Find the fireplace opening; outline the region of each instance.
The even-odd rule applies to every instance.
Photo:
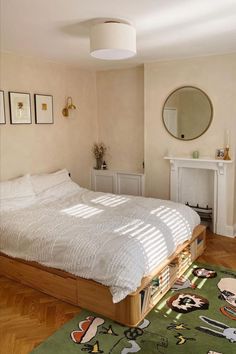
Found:
[[[214,230],[215,216],[215,211],[214,204],[215,206],[214,196],[214,171],[205,169],[187,168],[179,168],[179,201],[187,205],[195,210],[199,215],[201,219],[201,223]]]
[[[203,207],[199,206],[199,204],[195,205],[190,205],[187,201],[185,204],[190,207],[197,212],[201,219],[202,224],[206,225],[207,226],[212,229],[213,213],[213,208],[209,208],[209,206]]]
[[[232,161],[224,160],[219,160],[208,158],[197,159],[184,157],[165,157],[163,158],[170,161],[170,199],[173,201],[185,204],[187,203],[196,208],[201,215],[202,219],[202,223],[207,223],[214,233],[226,236],[233,236],[233,228],[227,224],[228,211],[227,187],[228,173],[228,169]],[[203,209],[203,210],[198,210],[198,208]],[[208,213],[212,215],[207,216]],[[205,213],[202,215],[202,211]]]

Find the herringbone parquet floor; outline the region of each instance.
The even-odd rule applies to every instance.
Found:
[[[0,354],[24,354],[28,353],[36,346],[43,341],[81,310],[76,307],[58,300],[52,297],[3,277],[0,277]]]
[[[43,341],[54,332],[81,310],[74,306],[67,304],[52,297],[39,292],[21,284],[0,276],[0,354],[27,354],[36,346]],[[236,239],[232,239],[212,234],[208,234],[207,243],[207,248],[205,252],[199,259],[200,261],[212,264],[222,265],[229,268],[236,269]],[[61,354],[59,353],[51,353],[54,354]]]

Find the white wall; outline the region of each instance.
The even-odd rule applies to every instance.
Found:
[[[200,156],[209,156],[214,157],[216,148],[225,146],[225,132],[228,128],[231,133],[231,158],[235,157],[236,141],[236,54],[230,55],[216,56],[174,61],[150,63],[145,65],[145,155],[146,189],[147,195],[165,199],[169,199],[169,166],[168,162],[163,160],[163,156],[167,154],[168,151],[177,156],[190,156],[193,150],[200,150]],[[165,129],[162,122],[162,108],[165,100],[169,93],[178,87],[189,85],[198,87],[207,93],[212,102],[214,111],[213,120],[211,125],[207,132],[196,140],[188,141],[180,141],[172,137]],[[231,228],[236,221],[236,204],[235,171],[235,164],[229,168],[228,183],[228,223]]]
[[[91,152],[91,146],[97,138],[97,112],[96,89],[96,77],[95,73],[71,68],[66,66],[44,61],[7,54],[1,54],[1,77],[0,88],[5,91],[5,99],[7,115],[7,124],[0,127],[1,131],[1,156],[1,180],[18,176],[27,173],[49,172],[57,169],[66,167],[72,173],[72,178],[84,187],[89,187],[90,169],[93,163],[93,158]],[[9,120],[9,108],[7,91],[31,92],[31,101],[33,125],[10,125]],[[34,110],[33,93],[49,94],[53,95],[54,105],[54,124],[50,125],[34,124]],[[78,109],[70,113],[69,119],[63,117],[61,112],[67,96],[72,96],[75,104]]]

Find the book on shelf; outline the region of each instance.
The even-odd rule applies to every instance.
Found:
[[[180,260],[184,260],[189,258],[190,255],[191,257],[191,252],[189,251],[185,253],[182,253],[179,258]]]
[[[176,275],[176,273],[178,269],[178,263],[176,260],[175,262],[171,262],[169,265],[169,267],[170,277],[172,277],[175,273]]]
[[[180,264],[188,261],[191,260],[191,252],[187,252],[189,253],[181,254],[181,256],[179,258],[179,262]]]
[[[149,286],[147,287],[140,292],[141,300],[141,314],[144,314],[147,310],[149,306],[151,294],[151,287]]]
[[[168,273],[167,275],[166,275],[161,278],[160,285],[161,289],[164,285],[165,286],[166,283],[169,283],[170,277]]]
[[[185,258],[180,260],[179,265],[189,263],[187,262],[191,261],[191,253],[189,256]]]
[[[144,302],[145,290],[143,290],[140,292],[141,304],[141,314],[142,312]]]
[[[159,291],[157,292],[152,296],[150,301],[152,306],[156,304],[162,297],[163,296],[162,291]]]
[[[159,292],[160,285],[160,281],[159,277],[156,277],[152,279],[150,286],[151,294],[151,298],[158,290]]]
[[[180,265],[189,263],[191,260],[191,255],[188,255],[190,256],[186,258],[181,260]]]
[[[146,293],[146,295],[144,301],[144,312],[146,312],[149,306],[150,302],[151,295],[151,291],[150,287],[148,287]]]
[[[197,245],[199,245],[205,240],[203,238],[199,237],[197,239]]]

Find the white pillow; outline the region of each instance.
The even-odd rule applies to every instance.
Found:
[[[31,205],[36,202],[36,198],[31,182],[29,174],[25,176],[12,180],[0,182],[0,211],[10,211],[27,207]]]
[[[68,171],[65,169],[57,171],[58,172],[48,174],[36,175],[31,176],[31,180],[34,192],[38,195],[46,191],[47,190],[64,183],[70,181],[71,181]]]
[[[81,187],[77,184],[70,180],[71,181],[67,181],[60,184],[52,187],[39,194],[38,197],[41,201],[45,202],[49,202],[60,198],[67,197],[80,191],[81,191]]]
[[[34,197],[35,195],[31,182],[30,177],[30,175],[25,175],[25,176],[12,180],[1,182],[0,183],[0,200],[10,199],[17,198]]]

